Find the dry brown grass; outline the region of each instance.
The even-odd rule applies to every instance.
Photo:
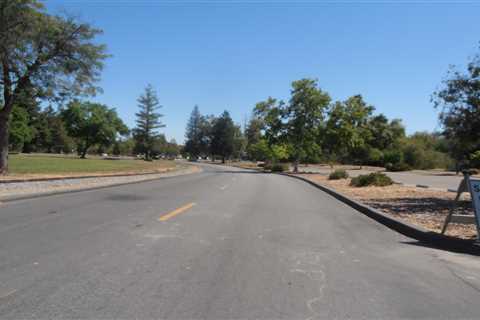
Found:
[[[319,175],[299,175],[336,190],[345,195],[353,198],[372,207],[413,224],[421,226],[431,231],[440,232],[444,221],[451,207],[455,207],[458,212],[468,212],[473,214],[468,194],[464,194],[464,199],[459,206],[455,206],[454,199],[456,194],[449,192],[397,185],[393,185],[384,187],[362,187],[358,188],[349,186],[350,179],[336,180],[328,180],[327,176]],[[450,224],[446,234],[456,237],[470,239],[476,237],[476,230],[474,225]]]

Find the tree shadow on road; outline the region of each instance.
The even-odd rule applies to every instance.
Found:
[[[364,202],[368,205],[374,208],[389,212],[393,214],[412,215],[436,215],[445,216],[450,209],[467,214],[473,214],[473,210],[470,201],[461,201],[457,203],[450,199],[444,199],[436,197],[424,197],[418,198],[404,197],[402,198],[394,198],[370,199]]]

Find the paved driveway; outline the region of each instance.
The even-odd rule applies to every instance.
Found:
[[[144,319],[326,319],[469,318],[480,319],[480,260],[476,257],[446,252],[425,247],[379,224],[306,183],[283,176],[254,173],[238,169],[207,166],[202,173],[148,182],[3,204],[0,208],[0,319],[97,319],[101,318]]]

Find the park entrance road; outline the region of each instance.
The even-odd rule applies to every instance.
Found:
[[[451,253],[415,245],[413,241],[388,229],[305,183],[288,177],[254,173],[244,170],[205,165],[202,173],[137,184],[7,203],[0,206],[0,319],[59,318],[167,318],[176,319],[197,318],[220,319],[250,318],[289,319],[343,318],[480,318],[480,263],[478,257]]]

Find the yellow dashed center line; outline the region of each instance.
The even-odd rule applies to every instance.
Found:
[[[163,215],[159,218],[157,219],[160,221],[166,221],[171,218],[175,217],[175,216],[192,208],[195,204],[196,203],[189,203],[172,211],[168,213]]]

